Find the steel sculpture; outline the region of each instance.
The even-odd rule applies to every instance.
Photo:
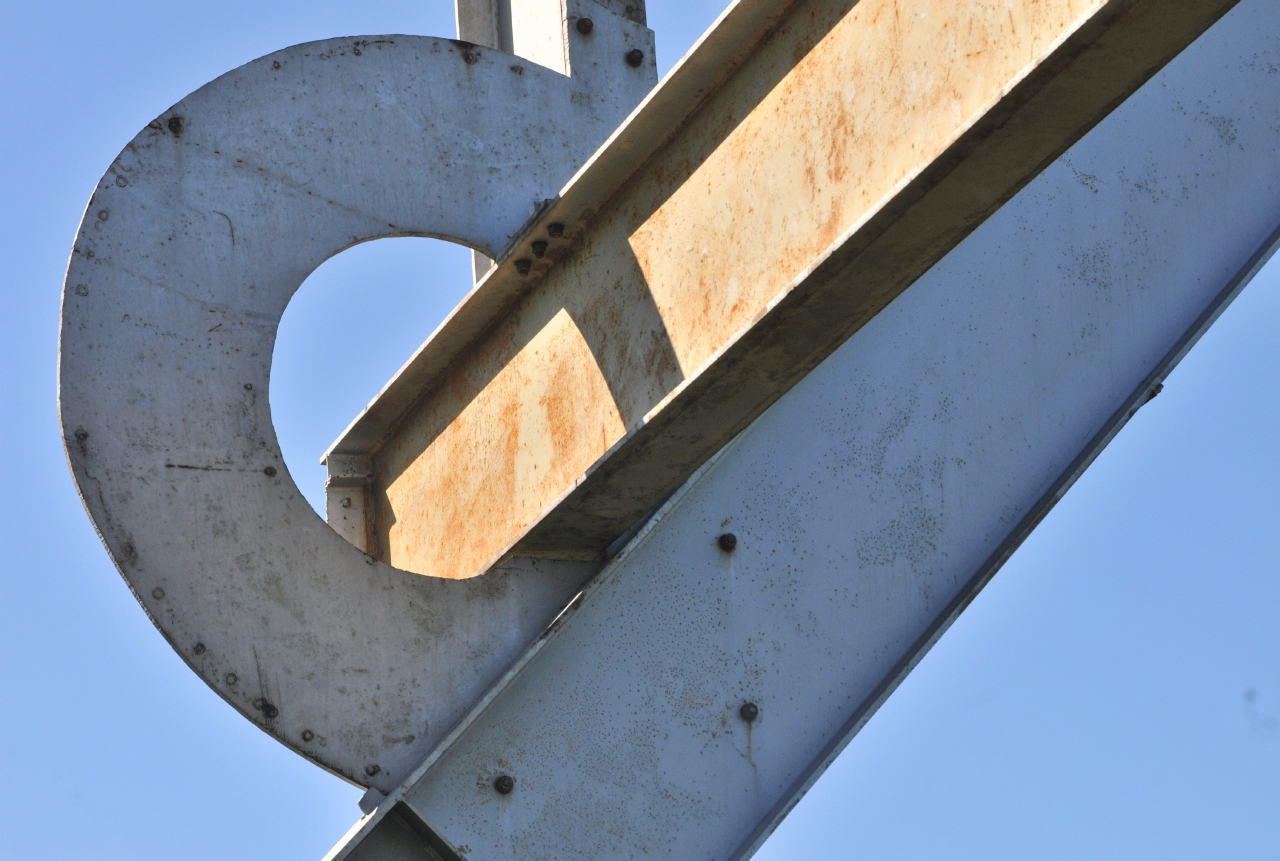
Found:
[[[89,511],[126,579],[169,641],[217,691],[279,740],[369,790],[364,816],[330,858],[746,858],[1269,256],[1279,227],[1280,12],[1263,0],[1078,2],[737,2],[652,93],[652,41],[637,5],[459,4],[460,42],[399,36],[315,43],[259,59],[196,92],[143,131],[100,182],[73,253],[64,302],[61,405],[69,458]],[[441,235],[477,248],[477,287],[328,452],[331,531],[310,512],[281,463],[264,398],[275,326],[291,293],[320,262],[350,244],[383,235]]]

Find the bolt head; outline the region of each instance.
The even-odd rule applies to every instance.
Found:
[[[266,718],[270,720],[279,716],[279,709],[272,704],[266,703],[262,710]]]
[[[83,442],[88,439],[89,435],[87,431],[82,428],[78,428],[74,433],[75,438],[79,441]]]
[[[308,729],[309,730],[305,730],[301,733],[301,737],[304,742],[311,742],[315,736],[314,732]]]
[[[628,65],[634,68],[638,67],[643,63],[645,55],[640,49],[632,49],[625,55],[625,59]]]
[[[532,252],[536,258],[541,259],[544,257],[548,247],[548,242],[543,240],[537,240],[532,243]]]
[[[584,17],[577,20],[576,27],[578,32],[583,35],[588,35],[593,31],[594,25],[592,19]]]
[[[157,600],[163,599],[166,594],[162,587],[157,587],[152,590],[152,597]]]
[[[277,471],[275,467],[271,466],[266,466],[263,471],[264,474],[269,477],[273,477],[277,475]]]
[[[206,652],[207,648],[203,643],[196,643],[193,649],[194,654],[198,655],[202,655]]]
[[[737,541],[736,536],[732,533],[724,533],[717,538],[717,543],[720,549],[727,553],[731,553],[736,549]]]
[[[227,685],[232,686],[236,685],[238,682],[238,676],[234,673],[228,673],[224,678]]]
[[[365,774],[370,777],[377,775],[381,770],[380,766],[376,764],[369,764],[364,769]]]
[[[184,130],[184,118],[180,116],[171,117],[167,122],[167,128],[175,137],[181,135]]]
[[[75,291],[76,295],[81,296],[87,296],[89,291],[87,285],[81,284],[76,286]]]
[[[747,721],[748,723],[753,722],[757,719],[759,712],[758,706],[754,703],[750,702],[746,702],[739,708],[739,713],[743,720]]]
[[[552,223],[547,225],[548,235],[553,238],[559,238],[563,236],[564,232],[564,223]]]
[[[515,266],[518,272],[522,276],[526,276],[531,271],[532,265],[532,261],[528,259],[520,259],[515,261]]]
[[[352,504],[352,501],[350,497],[342,497],[339,503],[342,508],[350,508]]]
[[[514,787],[514,779],[508,775],[500,775],[494,782],[494,788],[500,794],[505,795],[511,793]]]

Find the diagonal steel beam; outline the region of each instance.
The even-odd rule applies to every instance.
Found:
[[[789,7],[749,0],[733,6],[705,39],[508,249],[504,258],[330,451],[330,455],[371,457],[370,551],[399,568],[445,577],[474,576],[508,554],[594,559],[663,501],[695,470],[1226,11],[1235,0],[1022,0],[968,3],[811,0]]]

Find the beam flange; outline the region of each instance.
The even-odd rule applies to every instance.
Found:
[[[591,559],[662,501],[696,469],[1218,18],[1235,0],[1023,0],[977,3],[808,0],[779,17],[763,3],[739,3],[560,194],[558,198],[331,451],[370,454],[376,463],[372,500],[377,554],[396,567],[444,577],[474,576],[507,554]],[[704,55],[740,63],[716,80]]]

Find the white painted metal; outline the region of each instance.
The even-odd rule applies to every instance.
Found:
[[[753,851],[937,638],[1263,262],[1280,235],[1280,9],[1268,0],[1246,0],[782,399],[699,473],[591,584],[577,609],[535,645],[448,740],[329,857],[394,858],[394,837],[429,823],[441,852],[476,859],[745,858]],[[715,542],[723,531],[737,534],[737,550],[726,555]],[[501,773],[514,777],[514,791],[499,795],[492,784]],[[760,708],[753,724],[738,714],[746,701]]]
[[[231,704],[286,745],[349,780],[387,790],[398,784],[565,605],[597,566],[514,560],[474,582],[439,581],[390,569],[357,551],[316,517],[288,475],[270,420],[267,384],[277,323],[294,290],[327,258],[360,241],[400,235],[441,236],[493,255],[516,233],[537,202],[553,193],[625,112],[616,102],[591,100],[579,81],[499,52],[445,39],[383,35],[298,45],[249,63],[200,89],[152,122],[126,147],[99,183],[77,237],[64,292],[60,364],[60,407],[68,456],[83,499],[113,559],[153,621],[189,665]]]

